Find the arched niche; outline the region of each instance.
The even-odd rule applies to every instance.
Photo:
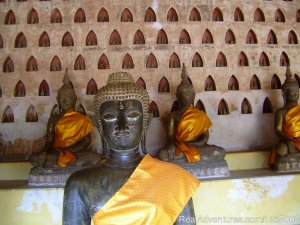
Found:
[[[3,72],[6,73],[10,72],[14,72],[14,63],[12,59],[8,56],[5,60],[3,64]]]
[[[104,54],[102,54],[99,59],[98,64],[98,69],[110,69],[110,66],[109,61],[106,55]]]
[[[188,33],[185,29],[181,31],[179,39],[179,44],[191,44],[191,41],[189,33]]]
[[[255,33],[252,29],[250,29],[247,34],[246,39],[246,44],[257,44],[257,37]]]
[[[146,66],[146,68],[157,68],[158,66],[158,65],[155,55],[152,53],[150,53],[147,59]]]
[[[300,9],[298,9],[296,13],[295,21],[298,22],[300,22]]]
[[[275,13],[275,21],[278,22],[285,22],[285,17],[283,13],[280,9],[277,9]]]
[[[170,92],[170,86],[168,81],[166,77],[164,76],[163,76],[160,81],[158,87],[158,92]]]
[[[34,106],[32,105],[31,104],[27,110],[26,117],[26,122],[38,122],[38,115],[36,110]]]
[[[86,38],[86,46],[96,46],[97,44],[97,37],[94,31],[92,29],[88,34]]]
[[[156,101],[152,101],[149,106],[149,110],[148,108],[149,114],[150,112],[153,116],[153,118],[158,117],[160,117],[160,115],[158,107],[156,103],[154,102]]]
[[[70,32],[66,32],[63,36],[62,41],[62,46],[66,47],[73,46],[74,46],[74,43],[73,38]]]
[[[4,110],[2,116],[2,123],[10,123],[14,122],[14,114],[12,108],[8,105]]]
[[[221,52],[219,52],[216,59],[216,67],[226,67],[227,65],[227,60],[225,55]]]
[[[80,113],[84,115],[86,115],[86,111],[82,104],[80,103],[76,108],[76,112]]]
[[[109,15],[106,9],[102,7],[99,11],[97,17],[97,22],[109,22]]]
[[[180,65],[180,61],[178,55],[174,52],[173,52],[170,57],[169,62],[169,68],[178,68],[182,67]]]
[[[267,43],[270,44],[277,44],[277,39],[276,35],[273,30],[269,30],[271,31],[268,33],[267,39]]]
[[[218,115],[228,115],[229,113],[229,109],[227,103],[224,99],[221,99],[220,103],[219,101],[218,110]]]
[[[269,58],[268,57],[266,53],[264,52],[262,52],[259,59],[259,66],[270,66]]]
[[[39,17],[37,12],[33,7],[29,12],[27,16],[27,23],[30,24],[38,24],[39,22]]]
[[[178,16],[176,10],[172,7],[168,10],[167,17],[167,21],[174,22],[178,21]]]
[[[237,78],[233,75],[232,75],[229,80],[228,85],[228,90],[239,90],[239,84]]]
[[[294,80],[295,78],[297,82],[300,89],[300,79],[298,75],[296,74],[294,74]]]
[[[50,22],[53,23],[62,23],[62,16],[60,11],[58,10],[60,9],[54,8],[56,9],[52,10],[51,15],[51,17]]]
[[[1,34],[0,35],[0,48],[3,48],[4,46],[3,38]]]
[[[98,89],[97,84],[93,78],[88,82],[86,90],[86,92],[87,95],[94,95],[96,94]]]
[[[201,16],[199,11],[195,6],[191,11],[190,13],[189,20],[190,21],[201,21]]]
[[[273,108],[271,100],[267,97],[266,97],[263,103],[263,113],[273,113]]]
[[[121,45],[121,38],[119,32],[116,30],[114,30],[111,35],[110,37],[109,44],[110,45]]]
[[[137,85],[145,89],[146,89],[146,84],[143,78],[141,77],[140,76],[136,82]]]
[[[271,89],[281,89],[281,82],[279,78],[275,73],[272,77],[271,82]]]
[[[292,30],[291,30],[288,35],[288,44],[298,44],[298,39],[296,33]]]
[[[58,104],[56,104],[52,107],[50,115],[54,117],[58,115],[60,110],[59,111],[59,107]]]
[[[134,36],[133,43],[135,45],[145,44],[145,39],[143,34],[141,30],[137,30]]]
[[[5,25],[9,25],[16,24],[16,18],[14,12],[11,10],[9,10],[6,14],[4,22]]]
[[[121,16],[121,22],[133,22],[133,18],[132,14],[128,8],[125,8],[122,13]]]
[[[26,48],[27,46],[27,41],[25,36],[23,32],[20,32],[17,36],[15,40],[15,48]]]
[[[241,104],[241,113],[244,114],[252,114],[252,107],[248,99],[246,98],[244,98]]]
[[[290,63],[288,55],[284,52],[282,52],[280,58],[280,66],[285,66],[290,65]]]
[[[203,62],[202,58],[198,52],[196,52],[193,57],[192,62],[192,67],[203,67]]]
[[[144,22],[156,22],[156,15],[154,11],[150,6],[146,11],[144,17]]]
[[[243,51],[241,52],[240,53],[238,59],[238,66],[249,66],[249,64],[248,59],[246,55]]]
[[[216,91],[216,87],[215,82],[211,75],[210,75],[206,78],[205,83],[205,91]]]
[[[243,13],[239,7],[237,7],[234,12],[234,21],[244,21],[244,17]]]
[[[250,90],[256,90],[261,89],[261,86],[259,78],[258,79],[257,75],[254,74],[252,78],[251,77],[250,86]]]
[[[38,66],[37,61],[34,56],[30,56],[30,57],[27,62],[26,69],[26,71],[38,71]]]
[[[204,106],[203,102],[199,99],[196,104],[195,107],[196,108],[202,111],[206,112],[205,106]]]
[[[155,43],[160,44],[168,44],[168,39],[166,33],[162,28],[158,33],[157,38],[157,42]]]
[[[43,80],[40,85],[39,88],[39,96],[50,96],[50,89],[48,84],[46,80]]]
[[[180,108],[178,100],[175,100],[172,105],[171,110],[171,112],[178,111]]]
[[[74,23],[82,23],[86,22],[86,18],[84,10],[81,8],[79,8],[76,12],[74,18]]]
[[[50,71],[61,71],[62,69],[61,61],[60,60],[58,56],[56,54],[51,61],[50,66]]]
[[[26,91],[24,83],[20,80],[19,80],[15,87],[14,92],[14,97],[25,97],[26,95]]]
[[[2,89],[0,85],[0,97],[2,97]]]
[[[235,36],[233,32],[231,32],[233,31],[229,29],[226,33],[225,36],[225,43],[228,44],[235,44],[236,42]]]
[[[212,15],[212,21],[223,21],[223,15],[221,10],[217,7],[213,10]]]
[[[48,34],[45,30],[41,35],[39,39],[39,47],[50,47],[50,39]]]
[[[87,69],[85,67],[85,61],[82,55],[79,55],[76,59],[74,65],[74,70],[83,70]]]
[[[202,44],[213,44],[214,40],[213,42],[213,37],[211,33],[208,29],[206,29],[203,34],[202,39]]]
[[[254,13],[254,21],[257,22],[263,22],[265,21],[265,17],[263,11],[259,8],[257,8]]]
[[[130,54],[127,53],[124,57],[122,63],[122,68],[125,69],[133,69],[134,67],[134,63],[132,58]]]

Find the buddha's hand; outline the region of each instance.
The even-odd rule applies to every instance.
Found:
[[[174,145],[169,145],[171,146],[165,147],[159,150],[158,154],[158,158],[161,160],[166,161],[173,160],[175,157],[176,149]]]

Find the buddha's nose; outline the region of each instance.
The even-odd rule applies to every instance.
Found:
[[[126,118],[123,112],[122,112],[119,114],[117,126],[116,128],[120,131],[122,131],[129,130],[129,126],[127,125]]]

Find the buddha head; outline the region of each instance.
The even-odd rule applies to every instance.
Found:
[[[287,105],[295,104],[298,102],[299,96],[299,87],[298,83],[293,77],[291,73],[289,65],[287,65],[286,72],[286,79],[283,85],[282,86],[282,93],[284,101],[284,104]]]
[[[118,72],[109,75],[107,85],[98,90],[97,94],[95,96],[94,103],[97,121],[97,126],[103,141],[104,146],[103,146],[106,151],[113,149],[115,151],[124,151],[138,148],[142,140],[142,149],[145,150],[144,143],[148,120],[148,110],[149,98],[146,90],[136,84],[130,74],[125,72]]]
[[[74,109],[76,103],[77,97],[75,91],[69,78],[68,71],[68,69],[66,69],[63,80],[63,84],[61,88],[58,91],[57,97],[57,101],[61,110],[65,113],[68,109],[72,108]]]
[[[180,84],[178,85],[176,93],[176,96],[179,103],[180,108],[184,108],[186,107],[193,106],[195,97],[195,93],[194,88],[192,84],[188,74],[186,70],[185,64],[183,64],[181,76],[182,79]]]

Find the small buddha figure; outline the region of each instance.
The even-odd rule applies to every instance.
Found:
[[[193,107],[194,106],[195,92],[186,70],[185,65],[183,65],[181,76],[182,80],[180,84],[177,88],[176,96],[179,104],[179,109],[172,112],[169,117],[167,127],[167,137],[166,144],[163,148],[159,150],[158,155],[159,158],[166,161],[183,158],[184,156],[189,163],[194,163],[200,161],[211,160],[223,159],[225,155],[225,150],[217,146],[209,145],[207,144],[209,137],[209,129],[212,124],[206,113]]]
[[[135,83],[131,75],[125,72],[119,72],[109,75],[107,85],[98,90],[94,100],[98,128],[106,155],[106,160],[99,166],[78,171],[72,174],[67,181],[65,188],[63,210],[63,225],[90,225],[92,219],[95,225],[105,224],[126,225],[136,225],[147,224],[156,225],[189,224],[190,219],[195,219],[193,205],[190,197],[199,184],[198,180],[181,168],[173,164],[155,159],[148,155],[142,156],[145,151],[145,140],[148,121],[148,110],[149,98],[146,90]],[[139,150],[140,145],[142,150]]]
[[[77,166],[89,166],[95,164],[99,161],[99,157],[97,153],[90,151],[89,147],[91,140],[91,132],[94,128],[92,121],[86,116],[74,111],[77,98],[75,91],[68,77],[68,71],[67,69],[63,79],[63,85],[58,91],[57,99],[60,110],[58,114],[51,114],[47,125],[46,142],[41,151],[31,157],[31,163],[36,167],[52,167],[54,166],[67,167],[71,164]]]
[[[298,105],[299,93],[299,87],[297,81],[293,77],[291,73],[289,65],[287,65],[286,75],[286,79],[282,87],[282,94],[284,102],[284,106],[275,111],[274,126],[276,135],[280,138],[272,152],[270,159],[270,164],[279,170],[300,169],[300,106]]]

